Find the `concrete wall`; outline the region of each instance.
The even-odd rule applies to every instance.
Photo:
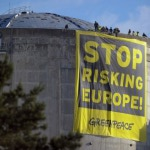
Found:
[[[9,53],[10,58],[14,65],[14,73],[12,79],[12,89],[20,82],[24,85],[25,90],[28,92],[31,88],[40,83],[44,84],[45,88],[43,92],[39,95],[38,100],[40,101],[44,101],[46,105],[46,109],[45,112],[47,117],[46,121],[48,125],[47,129],[44,133],[50,138],[57,135],[61,133],[66,133],[72,130],[73,124],[74,98],[75,67],[75,31],[56,30],[44,29],[0,29],[3,35],[2,40],[1,55],[5,52]],[[148,132],[147,130],[148,139],[146,143],[142,143],[129,140],[121,139],[117,138],[96,136],[84,135],[84,138],[82,140],[82,145],[81,150],[142,150],[146,150],[150,149],[150,132],[149,121],[148,123]],[[148,98],[148,122],[150,119],[150,99]],[[150,76],[148,76],[148,97],[150,96]],[[150,75],[150,63],[148,63],[148,75]],[[150,39],[145,39],[139,38],[140,40],[144,40],[150,43]],[[122,34],[122,37],[127,36]]]

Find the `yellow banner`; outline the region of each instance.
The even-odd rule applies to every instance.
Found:
[[[146,100],[147,78],[146,51],[147,47],[146,42],[141,41],[134,39],[123,38],[111,36],[95,32],[83,31],[76,31],[76,72],[75,95],[74,127],[74,131],[87,134],[110,136],[135,140],[138,141],[146,141]]]

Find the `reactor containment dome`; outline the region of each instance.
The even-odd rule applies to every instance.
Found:
[[[14,14],[8,14],[0,15],[0,28],[40,28],[57,29],[64,29],[66,25],[68,25],[68,29],[75,30],[90,30],[94,29],[94,27],[93,23],[88,22],[83,20],[78,19],[69,17],[56,14],[52,13],[41,13],[27,12],[25,11],[20,13]]]

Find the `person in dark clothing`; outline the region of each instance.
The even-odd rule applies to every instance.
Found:
[[[105,26],[105,32],[108,32],[108,28],[109,27]]]
[[[119,28],[115,28],[114,31],[116,37],[117,37],[119,32],[120,32]]]
[[[109,32],[110,35],[112,35],[113,31],[112,27],[110,27]]]
[[[144,37],[148,37],[147,36],[144,32],[142,36]]]
[[[98,26],[99,26],[97,22],[95,21],[94,25],[95,29],[95,31],[98,31]]]
[[[128,34],[129,36],[131,33],[131,29],[129,29]]]
[[[68,24],[66,24],[65,27],[66,31],[68,28]]]

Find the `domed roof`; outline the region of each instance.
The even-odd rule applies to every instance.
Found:
[[[94,27],[93,23],[88,22],[83,20],[78,19],[65,16],[57,15],[59,14],[47,13],[37,13],[24,11],[24,12],[19,13],[15,14],[10,14],[0,15],[0,28],[43,28],[60,29],[64,29],[66,24],[67,26],[68,24],[68,29],[75,30],[79,29],[84,30],[93,30],[94,28]]]

